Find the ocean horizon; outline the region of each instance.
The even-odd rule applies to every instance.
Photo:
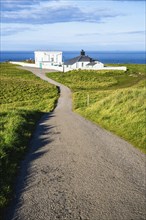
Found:
[[[144,51],[86,51],[86,55],[87,55],[94,59],[104,63],[123,64],[129,63],[138,64],[145,64],[146,62],[146,52]],[[34,60],[34,51],[1,51],[0,54],[0,62],[15,61],[22,61],[31,59]],[[80,51],[63,51],[63,61],[66,61],[79,55],[80,53]]]

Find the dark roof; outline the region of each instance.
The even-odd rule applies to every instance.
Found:
[[[77,62],[93,62],[94,60],[88,56],[84,55],[79,55],[81,56],[78,56],[65,62],[64,64],[67,65],[72,65]]]

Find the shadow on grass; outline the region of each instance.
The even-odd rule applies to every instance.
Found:
[[[24,159],[21,163],[17,178],[15,182],[14,191],[13,197],[12,198],[8,206],[5,211],[4,216],[4,220],[9,220],[13,219],[14,214],[16,211],[21,205],[21,196],[31,179],[35,171],[35,167],[32,168],[32,163],[36,160],[37,160],[50,151],[50,144],[54,141],[51,137],[53,126],[50,126],[48,122],[49,122],[50,118],[54,117],[54,113],[53,112],[44,115],[39,122],[36,127],[36,129],[33,135],[32,136],[29,146],[29,150],[26,154],[25,158]]]

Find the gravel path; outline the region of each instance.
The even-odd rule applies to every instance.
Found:
[[[144,207],[145,201],[144,193],[145,189],[145,158],[143,154],[128,143],[120,138],[86,120],[80,116],[72,112],[71,91],[66,87],[47,78],[44,73],[48,71],[42,70],[40,75],[40,69],[29,68],[25,68],[31,71],[39,77],[60,87],[61,92],[57,107],[52,113],[45,114],[39,123],[37,127],[31,142],[31,149],[22,164],[21,172],[18,178],[15,197],[11,205],[8,210],[6,219],[21,220],[144,220],[146,216]]]

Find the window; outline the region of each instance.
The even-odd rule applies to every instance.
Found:
[[[82,61],[82,66],[83,68],[84,64]]]

